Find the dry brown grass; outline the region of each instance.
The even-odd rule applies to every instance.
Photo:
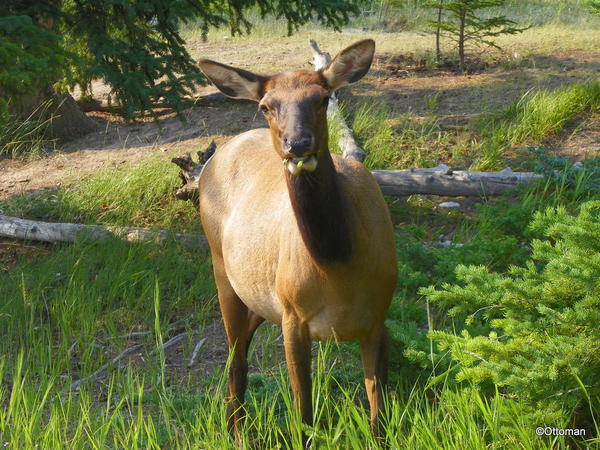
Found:
[[[272,34],[258,26],[254,35],[232,38],[224,31],[210,33],[208,41],[203,43],[200,34],[191,30],[184,32],[191,55],[195,58],[205,58],[214,59],[229,64],[239,65],[259,72],[270,73],[297,68],[308,68],[311,57],[308,45],[308,39],[314,39],[327,51],[334,54],[355,41],[368,38],[374,39],[377,43],[377,53],[380,57],[404,55],[416,58],[431,57],[434,46],[433,35],[415,32],[402,32],[396,33],[352,31],[341,33],[319,29],[303,29],[291,36],[286,36],[282,27],[272,29]],[[600,29],[577,29],[554,25],[528,29],[520,34],[499,37],[496,41],[503,51],[486,49],[482,50],[472,49],[471,54],[496,59],[502,56],[519,60],[524,57],[569,52],[576,50],[596,51],[600,40]],[[451,54],[451,48],[447,46],[442,50]]]

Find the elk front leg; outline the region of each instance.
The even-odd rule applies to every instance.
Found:
[[[240,422],[244,416],[242,406],[244,400],[247,383],[247,371],[248,369],[246,351],[247,333],[247,316],[248,312],[246,307],[238,297],[230,294],[224,295],[219,288],[219,299],[225,328],[228,340],[229,350],[233,353],[228,375],[228,384],[229,396],[227,400],[227,417],[229,430],[238,434]]]
[[[365,379],[366,390],[370,406],[370,411],[371,427],[375,436],[379,436],[379,430],[378,421],[380,413],[383,408],[383,388],[387,381],[388,357],[388,335],[386,326],[383,326],[373,332],[366,338],[361,341],[361,356]]]
[[[213,265],[218,292],[219,302],[230,351],[233,353],[228,375],[228,384],[229,392],[227,418],[230,432],[234,432],[239,439],[240,423],[244,416],[243,405],[247,384],[247,373],[248,369],[247,358],[248,349],[254,332],[264,319],[251,311],[247,307],[236,294],[225,274],[220,259],[213,257]]]
[[[311,366],[311,342],[307,327],[300,320],[295,314],[288,314],[284,316],[282,323],[286,360],[289,376],[294,398],[295,407],[299,409],[301,414],[302,420],[305,424],[312,425],[313,418],[312,409]]]

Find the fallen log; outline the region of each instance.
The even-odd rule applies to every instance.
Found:
[[[475,196],[482,197],[499,195],[518,186],[543,177],[543,175],[531,172],[514,172],[509,168],[496,172],[484,172],[454,171],[442,164],[434,168],[420,168],[401,170],[375,170],[371,172],[380,186],[384,195],[395,196],[407,196],[415,194],[447,196]],[[180,176],[185,183],[176,193],[177,198],[184,200],[190,199],[197,202],[198,194],[198,178],[202,168],[201,164],[195,163],[188,154],[185,158],[175,158],[171,160],[182,169]]]
[[[204,236],[187,234],[175,233],[165,230],[152,230],[141,228],[118,227],[97,225],[88,225],[68,223],[53,223],[29,220],[0,215],[0,237],[6,237],[19,239],[49,242],[74,242],[78,237],[83,236],[87,239],[94,241],[116,238],[131,242],[162,242],[173,240],[187,247],[194,248],[206,248],[207,244]]]
[[[384,195],[397,196],[406,196],[416,194],[447,196],[477,196],[482,197],[499,195],[515,187],[520,184],[524,184],[544,177],[539,174],[531,172],[513,172],[509,167],[499,172],[484,172],[454,171],[442,164],[434,168],[398,170],[376,170],[372,172]]]

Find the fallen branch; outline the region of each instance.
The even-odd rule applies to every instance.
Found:
[[[152,352],[152,354],[156,354],[160,351],[164,352],[170,348],[176,345],[188,336],[185,332],[177,335],[164,342],[162,346],[160,347],[155,348]]]
[[[193,350],[190,360],[188,364],[188,368],[189,368],[193,367],[195,363],[200,350],[204,344],[206,342],[207,338],[201,338],[196,344]]]
[[[81,235],[92,241],[100,241],[112,238],[118,238],[130,242],[140,242],[157,241],[161,243],[172,240],[191,248],[206,248],[206,241],[203,236],[177,233],[164,230],[150,230],[143,228],[134,228],[76,224],[70,223],[53,223],[29,220],[0,215],[0,237],[4,237],[49,242],[73,242]]]
[[[131,354],[141,349],[144,346],[141,344],[137,344],[127,349],[114,358],[109,362],[100,367],[100,368],[88,376],[75,381],[70,388],[71,391],[78,391],[81,384],[88,381],[101,377],[105,374],[109,367],[114,366],[121,360]]]
[[[443,164],[433,168],[421,168],[402,170],[376,170],[372,172],[384,195],[395,196],[406,196],[416,194],[448,196],[495,196],[512,189],[521,184],[525,184],[544,176],[531,172],[513,172],[509,167],[499,172],[483,172],[453,171]],[[179,199],[197,199],[198,182],[194,175],[200,173],[203,166],[195,163],[190,159],[191,163],[186,163],[186,168],[182,168],[182,172],[191,171],[184,176],[192,181],[186,183],[178,192],[184,190],[186,194],[185,198],[178,195]]]
[[[412,169],[392,171],[388,170],[377,170],[371,171],[385,195],[396,196],[405,196],[417,194],[448,196],[495,196],[514,188],[518,185],[528,183],[544,176],[531,172],[513,172],[509,167],[499,172],[483,172],[453,171],[443,164],[434,168],[426,169]]]

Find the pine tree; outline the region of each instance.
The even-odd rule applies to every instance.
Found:
[[[532,241],[532,258],[525,266],[511,268],[508,274],[490,272],[483,266],[461,266],[456,270],[460,285],[444,285],[441,289],[429,288],[421,290],[430,300],[448,308],[451,315],[465,318],[466,325],[476,322],[487,325],[488,332],[483,335],[472,335],[465,330],[458,334],[438,330],[430,332],[430,337],[439,343],[440,351],[450,350],[453,359],[459,362],[458,380],[468,380],[482,385],[491,382],[506,396],[520,400],[526,406],[528,418],[534,422],[559,424],[574,423],[584,425],[593,419],[594,408],[600,395],[600,275],[600,200],[582,204],[579,216],[571,216],[564,207],[551,208],[535,215],[531,225],[532,230],[544,238]]]
[[[585,3],[588,7],[591,13],[598,14],[600,14],[600,0],[587,0]]]
[[[505,0],[436,0],[425,3],[428,7],[436,10],[437,20],[430,22],[431,26],[435,29],[438,61],[440,56],[439,47],[440,34],[444,34],[455,41],[458,49],[459,71],[464,73],[465,67],[465,45],[470,42],[476,45],[487,45],[499,48],[490,38],[505,34],[514,34],[524,31],[528,27],[518,27],[514,21],[508,19],[504,16],[498,16],[485,19],[480,16],[481,11],[490,8],[503,6]]]
[[[0,10],[0,93],[5,105],[0,107],[0,116],[11,98],[12,109],[24,100],[40,105],[57,87],[63,90],[78,85],[87,93],[93,79],[100,79],[109,84],[126,117],[131,119],[139,111],[152,111],[152,104],[159,101],[168,103],[181,113],[183,96],[205,80],[188,52],[179,30],[182,24],[196,23],[205,35],[210,27],[228,26],[233,35],[249,32],[251,26],[244,14],[251,8],[258,9],[262,15],[272,15],[287,20],[289,33],[315,17],[326,26],[337,29],[348,20],[350,14],[356,11],[356,0],[303,0],[292,2],[281,0],[240,0],[232,1],[210,0],[3,0]]]

